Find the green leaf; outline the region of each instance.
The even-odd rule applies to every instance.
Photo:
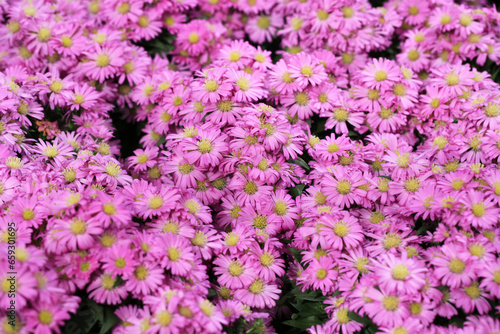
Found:
[[[306,185],[302,184],[299,184],[294,187],[289,189],[289,194],[294,198],[299,196],[302,195],[304,188],[305,190]]]
[[[298,157],[297,159],[293,160],[290,161],[290,163],[296,164],[300,166],[305,169],[307,170],[305,171],[310,171],[310,168],[306,161],[305,162],[302,158]]]
[[[287,320],[282,323],[291,327],[298,328],[302,330],[305,330],[315,325],[323,323],[324,322],[317,317],[315,316],[308,316],[308,317],[292,320]]]
[[[115,314],[113,310],[109,307],[105,307],[104,310],[104,315],[101,327],[99,334],[105,334],[111,330],[119,321],[119,319]]]
[[[158,141],[156,145],[158,147],[165,143],[166,139],[166,138],[163,134]]]
[[[301,250],[294,248],[289,248],[290,251],[294,257],[297,261],[301,262],[302,260],[303,255],[301,254]]]

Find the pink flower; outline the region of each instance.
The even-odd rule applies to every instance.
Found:
[[[372,263],[372,267],[379,280],[379,285],[386,291],[392,293],[410,294],[417,293],[426,283],[426,275],[427,271],[422,262],[419,262],[407,257],[404,252],[400,258],[396,257],[392,254],[384,254],[379,259],[375,259]]]
[[[246,304],[251,307],[262,308],[269,307],[273,307],[278,299],[281,291],[275,284],[266,284],[261,278],[255,278],[253,282],[244,289],[240,289],[236,290],[234,294],[234,298]]]
[[[217,280],[218,280],[219,284],[224,286],[230,289],[236,289],[245,288],[250,286],[254,280],[255,272],[247,262],[240,259],[224,255],[220,255],[213,263],[216,266],[214,270],[216,275],[220,275]]]

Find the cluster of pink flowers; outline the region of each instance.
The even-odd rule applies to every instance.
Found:
[[[355,333],[369,322],[384,333],[488,333],[500,330],[498,302],[500,298],[500,87],[489,75],[464,62],[500,63],[500,15],[495,8],[476,8],[446,0],[390,1],[375,9],[368,1],[166,0],[82,0],[78,1],[8,0],[0,3],[0,118],[0,331],[7,333],[58,333],[80,306],[83,297],[110,308],[119,319],[113,333],[220,333],[243,323],[245,328],[273,334],[273,319],[289,312],[278,304],[292,282],[305,291],[319,291],[325,298],[326,322],[310,328],[311,333]],[[131,156],[122,156],[120,138],[116,138],[111,114],[141,125],[142,136]],[[6,312],[10,292],[9,231],[15,225],[16,318],[14,327]],[[150,55],[144,46],[167,34],[175,36],[170,54]],[[390,48],[394,59],[369,56]],[[444,324],[462,314],[464,324]],[[289,247],[300,250],[300,260],[292,257]],[[265,47],[283,48],[274,54]]]

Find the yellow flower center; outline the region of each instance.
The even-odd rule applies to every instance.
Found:
[[[321,21],[324,21],[328,19],[329,15],[330,14],[325,11],[321,9],[319,9],[316,13],[317,18]]]
[[[410,6],[408,11],[410,15],[414,16],[418,14],[419,12],[419,8],[416,6]]]
[[[198,151],[202,153],[203,154],[211,152],[213,148],[213,146],[210,141],[209,139],[202,139],[198,144]]]
[[[346,53],[342,53],[342,62],[347,65],[351,65],[354,60],[354,55],[352,54]]]
[[[309,97],[307,93],[305,92],[299,92],[295,94],[295,100],[298,105],[303,106],[307,105],[309,101]]]
[[[38,315],[39,322],[43,325],[47,325],[51,324],[53,320],[53,316],[51,312],[47,310],[42,310]]]
[[[120,269],[125,267],[126,266],[126,262],[125,259],[120,257],[115,260],[115,266]]]
[[[160,326],[165,327],[169,326],[172,321],[173,317],[173,315],[169,312],[166,310],[162,310],[164,311],[157,312],[155,316],[155,318],[157,322]]]
[[[194,171],[194,166],[188,163],[186,163],[178,166],[178,169],[181,174],[186,175]]]
[[[469,248],[469,253],[470,251],[471,255],[478,256],[476,257],[482,258],[486,251],[485,247],[481,244],[477,243],[473,243]]]
[[[239,235],[234,232],[229,232],[225,238],[225,241],[226,245],[231,247],[232,246],[236,246],[239,241],[240,240]]]
[[[291,77],[291,73],[287,72],[285,72],[282,76],[282,81],[286,83],[291,83],[295,81],[295,79]]]
[[[154,210],[158,209],[163,206],[164,202],[161,196],[154,194],[148,200],[148,204],[149,208]]]
[[[457,258],[453,258],[449,263],[449,267],[450,271],[457,274],[461,274],[465,269],[465,263],[461,260]]]
[[[410,311],[412,315],[420,315],[422,311],[422,304],[418,302],[414,302],[410,304]]]
[[[149,26],[150,22],[149,16],[143,15],[139,17],[138,21],[138,25],[143,28],[145,28]]]
[[[275,259],[273,255],[270,253],[266,252],[261,255],[260,256],[260,261],[262,265],[262,266],[267,267],[271,266],[274,263]]]
[[[250,87],[250,80],[244,77],[240,77],[236,82],[241,91],[248,91]]]
[[[20,29],[20,25],[19,21],[13,20],[9,20],[6,26],[9,31],[9,32],[13,33],[13,34],[18,32]]]
[[[287,204],[283,201],[281,200],[279,200],[275,202],[274,209],[275,213],[280,216],[284,216],[288,212],[288,208]]]
[[[479,298],[481,294],[481,290],[478,286],[478,282],[474,282],[469,286],[464,288],[466,294],[472,299],[477,299]]]
[[[129,13],[130,9],[130,4],[126,2],[122,2],[119,6],[116,7],[118,13],[121,14],[125,14]]]
[[[420,187],[420,181],[416,178],[411,178],[406,181],[405,180],[404,188],[408,191],[413,193],[417,191]]]
[[[263,30],[267,30],[271,25],[271,20],[268,16],[262,15],[264,16],[260,16],[257,20],[257,27],[258,27]]]
[[[244,191],[249,195],[253,195],[258,192],[258,187],[255,182],[251,181],[247,181],[247,182],[244,187]]]
[[[305,76],[311,77],[314,73],[313,68],[309,65],[303,65],[301,69],[301,74]]]
[[[393,91],[396,96],[404,96],[406,93],[407,89],[405,85],[400,83],[398,83],[394,85],[393,89],[394,89]]]
[[[35,216],[35,214],[33,210],[28,208],[25,208],[22,212],[22,216],[23,220],[32,220]]]
[[[433,140],[433,144],[437,146],[439,150],[443,150],[448,143],[448,141],[445,137],[439,136]]]
[[[445,78],[447,85],[452,86],[458,85],[460,81],[458,75],[457,75],[454,73],[450,73],[445,76]]]
[[[472,212],[474,215],[475,216],[479,218],[483,217],[486,213],[486,208],[483,202],[479,202],[472,205]]]
[[[228,112],[232,110],[233,106],[233,102],[231,100],[227,100],[225,101],[221,101],[217,102],[217,108],[222,112]]]
[[[345,195],[351,193],[351,184],[348,180],[344,179],[340,181],[339,181],[336,187],[337,190],[339,194]]]
[[[253,220],[253,226],[259,229],[265,229],[268,225],[267,220],[267,216],[263,215],[257,215]]]
[[[167,252],[168,253],[168,257],[170,261],[175,262],[179,261],[181,259],[182,255],[181,251],[176,247],[170,247]]]
[[[238,261],[234,260],[233,260],[228,267],[228,271],[230,275],[234,277],[238,277],[243,274],[244,270],[244,268]]]
[[[334,230],[333,228],[335,235],[336,235],[341,238],[344,237],[349,234],[350,229],[345,222],[341,221],[340,221],[334,226]]]
[[[57,94],[57,93],[61,92],[64,87],[64,86],[61,80],[55,80],[49,87],[49,88],[52,92]]]
[[[121,167],[116,163],[112,162],[108,162],[105,167],[105,170],[107,174],[113,177],[117,177],[119,175],[121,171]]]
[[[405,280],[408,275],[410,274],[409,270],[407,266],[403,264],[397,264],[392,270],[392,275],[395,280]]]
[[[108,66],[110,63],[110,57],[106,54],[103,53],[99,54],[95,61],[96,65],[97,66],[102,68]]]
[[[450,23],[452,19],[450,15],[449,14],[445,14],[441,16],[441,24],[444,25],[448,24]]]
[[[201,209],[201,204],[200,206],[199,202],[194,199],[190,199],[186,201],[185,206],[188,210],[189,213],[194,214],[198,213]]]
[[[488,103],[484,110],[485,111],[485,115],[489,117],[495,117],[499,115],[500,113],[500,105],[496,103]]]
[[[300,30],[303,24],[304,20],[298,17],[293,17],[290,23],[293,29],[296,31]],[[19,23],[18,24],[19,26]]]
[[[498,269],[493,272],[493,279],[496,284],[500,285],[500,269]]]
[[[321,280],[325,278],[327,276],[328,272],[328,271],[322,268],[318,269],[316,273],[316,277]]]
[[[380,91],[379,91],[375,89],[370,89],[368,92],[368,99],[373,100],[371,101],[378,100],[379,98]]]
[[[384,237],[383,244],[384,248],[387,250],[388,250],[395,247],[399,247],[401,245],[402,239],[401,241],[401,236],[395,233],[389,233]]]
[[[81,219],[77,218],[70,223],[70,231],[75,235],[81,235],[85,233],[87,228],[86,223],[86,222]]]
[[[50,39],[51,35],[51,31],[50,29],[46,27],[42,27],[39,31],[37,36],[39,41],[42,42],[46,42]]]
[[[381,303],[384,308],[389,311],[394,311],[398,308],[399,304],[399,298],[395,296],[387,296],[383,298]]]
[[[345,324],[349,322],[350,322],[350,320],[348,316],[348,309],[344,307],[337,309],[336,315],[337,321],[341,324]]]
[[[344,18],[351,18],[354,14],[354,10],[349,6],[346,6],[342,7],[342,10]]]
[[[190,240],[193,246],[202,247],[206,245],[207,241],[207,238],[203,231],[196,231],[195,236],[195,237]]]
[[[420,58],[420,54],[419,53],[416,49],[413,49],[408,52],[408,59],[411,61],[415,61],[419,59]]]
[[[144,265],[140,265],[136,267],[134,271],[134,276],[135,276],[137,280],[142,281],[147,280],[145,279],[149,276],[149,272],[146,266]]]
[[[379,82],[383,81],[387,79],[387,72],[383,70],[378,70],[374,73],[374,77],[377,82]]]
[[[209,92],[216,92],[219,87],[219,85],[216,80],[206,80],[204,84],[205,89]]]

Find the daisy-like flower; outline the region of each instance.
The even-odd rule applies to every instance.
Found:
[[[342,208],[346,206],[349,207],[355,203],[359,203],[367,193],[363,186],[368,183],[362,177],[361,173],[357,172],[349,173],[346,169],[337,168],[332,170],[332,175],[326,175],[323,182],[322,191],[333,204]]]
[[[92,282],[88,285],[87,292],[89,293],[89,297],[93,299],[99,303],[106,303],[111,305],[115,305],[120,303],[128,296],[128,292],[124,286],[115,286],[119,278],[114,278],[108,273],[103,273]]]
[[[500,210],[494,206],[493,200],[485,198],[483,193],[474,190],[470,190],[462,197],[460,201],[463,205],[464,209],[461,213],[462,217],[467,221],[467,223],[474,227],[484,229],[490,228],[497,224],[499,213],[500,215]]]
[[[70,110],[79,110],[80,108],[87,109],[87,110],[93,107],[98,101],[101,97],[101,93],[97,92],[95,88],[91,86],[86,83],[79,85],[74,85],[74,86],[71,92],[66,92],[67,99],[70,101]]]
[[[245,288],[251,285],[254,280],[255,273],[251,266],[241,259],[223,255],[219,255],[213,262],[215,266],[216,266],[214,270],[216,275],[220,275],[217,280],[218,280],[219,284],[231,289],[236,289]]]
[[[494,260],[485,264],[483,270],[479,271],[479,276],[483,278],[481,282],[480,287],[491,294],[497,298],[499,298],[500,294],[500,263],[498,260]]]
[[[339,250],[356,248],[364,239],[361,227],[355,218],[344,211],[340,211],[338,215],[334,214],[327,214],[321,217],[321,221],[322,225],[320,229],[331,249]]]
[[[78,216],[70,220],[65,220],[63,219],[57,220],[54,226],[54,237],[56,237],[59,246],[57,251],[61,254],[65,249],[70,250],[83,250],[91,248],[95,241],[95,237],[103,232],[103,231],[98,222],[86,219],[88,217],[78,217]]]
[[[185,156],[186,160],[191,164],[195,164],[195,163],[201,167],[214,166],[218,164],[222,158],[222,154],[226,153],[227,148],[226,137],[225,135],[215,128],[210,129],[207,127],[198,129],[198,136],[189,140],[189,141],[184,142],[184,147],[186,151]]]
[[[105,184],[110,187],[116,188],[118,184],[123,185],[129,184],[132,180],[132,179],[121,167],[120,163],[116,160],[112,158],[108,157],[103,158],[98,156],[93,157],[93,163],[90,167],[90,174],[96,177],[95,178],[96,182],[103,184]]]
[[[174,188],[164,186],[159,189],[150,188],[146,189],[139,199],[136,203],[137,208],[141,216],[146,219],[151,217],[156,216],[169,211],[175,208],[177,202],[180,198],[180,196]]]
[[[97,43],[95,43],[94,48],[95,50],[85,53],[89,60],[89,61],[81,64],[80,69],[81,73],[86,75],[92,79],[101,82],[118,72],[120,67],[126,62],[122,57],[123,55],[123,50],[117,46],[108,46],[102,47]]]
[[[295,79],[298,85],[302,88],[306,87],[309,84],[315,86],[323,82],[328,78],[325,72],[324,66],[316,59],[304,52],[298,54],[293,56],[289,61],[290,77]]]
[[[470,313],[474,312],[476,309],[479,314],[485,314],[489,312],[492,307],[488,301],[489,294],[485,291],[479,286],[479,282],[474,281],[469,285],[467,285],[461,288],[452,290],[450,294],[454,297],[456,306],[462,308],[465,312]]]
[[[232,88],[231,83],[226,78],[227,69],[222,67],[215,67],[202,71],[204,72],[199,72],[200,79],[194,81],[193,88],[193,98],[204,103],[210,102],[211,103],[215,103],[229,96]]]
[[[262,79],[258,76],[249,74],[242,71],[229,70],[227,76],[233,83],[236,89],[236,93],[234,95],[234,100],[238,102],[245,102],[256,101],[263,98],[267,95],[263,88],[263,84]]]
[[[113,279],[118,275],[122,275],[125,279],[132,275],[136,265],[136,262],[134,258],[134,254],[130,250],[128,243],[123,244],[116,244],[111,247],[107,252],[106,257],[102,260],[103,264],[103,268],[105,272],[110,274]]]
[[[422,262],[417,261],[407,257],[407,256],[404,252],[400,258],[389,253],[387,254],[383,254],[380,258],[373,261],[371,266],[374,272],[378,277],[380,286],[386,291],[392,293],[412,294],[418,292],[426,283],[426,275],[427,271]]]
[[[310,287],[314,289],[320,289],[324,296],[334,292],[336,289],[336,281],[338,277],[338,272],[335,268],[336,264],[331,258],[327,256],[323,256],[318,260],[314,259],[304,271],[302,272],[300,277],[298,277],[298,282],[303,282],[305,285],[305,287]]]
[[[235,299],[240,301],[249,306],[259,308],[272,307],[276,305],[276,300],[278,300],[281,290],[274,284],[268,284],[259,278],[255,278],[251,284],[244,289],[239,289],[235,291],[234,296]]]
[[[236,199],[242,203],[251,204],[255,203],[256,201],[264,196],[270,196],[273,187],[265,185],[263,182],[253,180],[246,178],[242,173],[236,173],[231,181],[229,185],[229,189],[235,191],[235,195]]]
[[[367,315],[372,319],[374,323],[380,326],[393,326],[397,324],[401,324],[405,318],[407,318],[410,314],[408,305],[406,302],[408,296],[396,294],[392,294],[383,289],[379,290],[371,287],[365,295],[373,301],[371,303],[367,303],[363,308]]]
[[[136,171],[144,171],[149,168],[153,167],[156,163],[156,158],[158,155],[159,150],[158,147],[148,147],[144,149],[138,149],[134,151],[134,156],[128,157],[129,165]]]
[[[129,291],[136,295],[146,295],[150,293],[155,292],[160,286],[164,278],[163,269],[159,268],[153,264],[148,262],[143,262],[137,264],[134,269],[133,273],[128,279],[125,284],[125,288]]]
[[[431,262],[434,266],[434,274],[443,284],[455,289],[461,285],[470,285],[477,275],[475,269],[474,271],[475,266],[474,262],[470,254],[466,250],[462,251],[458,246],[452,245],[445,245],[441,247],[441,252],[435,255],[431,260]]]
[[[162,234],[160,245],[165,249],[165,255],[161,261],[162,266],[171,271],[172,274],[182,276],[186,276],[193,267],[194,256],[191,250],[191,247],[187,239],[183,238],[171,233]]]
[[[368,88],[373,89],[381,90],[382,89],[387,89],[393,86],[399,80],[401,76],[401,72],[399,68],[395,62],[391,60],[381,58],[379,59],[374,59],[373,62],[367,65],[363,72],[359,74],[360,76],[359,80],[365,84]]]
[[[245,26],[245,30],[248,34],[251,41],[255,42],[260,44],[266,41],[271,41],[277,29],[282,26],[283,22],[283,18],[278,14],[273,14],[268,15],[266,14],[257,15],[250,18]]]
[[[351,142],[348,137],[344,135],[337,137],[333,134],[321,140],[319,144],[315,146],[315,155],[323,161],[333,162],[337,162],[340,156],[348,156],[348,152],[354,148],[354,146]]]
[[[292,73],[289,64],[282,59],[281,59],[271,68],[270,79],[270,87],[278,93],[289,94],[300,89],[299,85],[293,77],[291,77]]]
[[[40,155],[44,161],[49,161],[53,162],[56,166],[60,167],[69,160],[68,159],[74,155],[73,149],[70,145],[66,143],[62,143],[57,139],[50,144],[40,139],[40,142],[36,144],[34,152],[40,154]]]

